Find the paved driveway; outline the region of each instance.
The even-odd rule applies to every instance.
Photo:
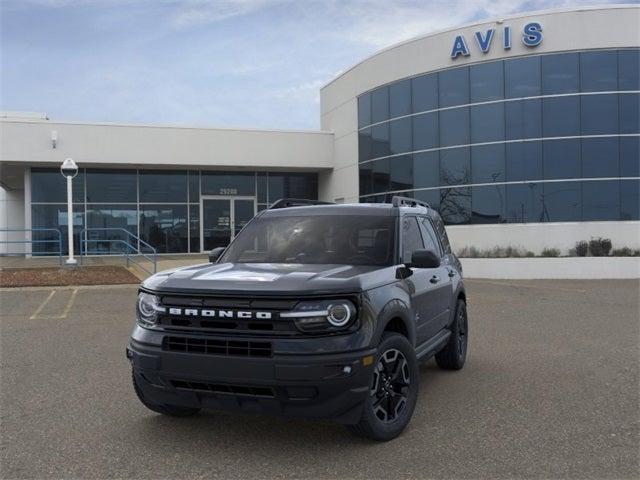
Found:
[[[133,321],[135,287],[43,289],[0,292],[1,328],[1,478],[301,478],[511,478],[516,477],[639,478],[639,456],[638,281],[468,281],[471,343],[467,367],[459,372],[441,372],[432,361],[421,367],[421,394],[410,428],[398,440],[378,445],[354,437],[338,425],[211,412],[187,419],[166,418],[147,411],[134,396],[124,349]]]

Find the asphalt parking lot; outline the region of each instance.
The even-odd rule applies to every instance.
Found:
[[[421,367],[421,394],[409,429],[392,443],[376,444],[354,437],[338,425],[211,412],[185,419],[164,418],[145,409],[134,396],[124,349],[131,327],[136,287],[0,290],[1,330],[1,478],[525,478],[639,478],[639,281],[468,281],[470,324],[470,348],[467,366],[460,372],[439,372],[432,360]]]

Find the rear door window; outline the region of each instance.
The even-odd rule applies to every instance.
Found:
[[[425,245],[425,249],[433,251],[435,253],[439,256],[443,255],[442,254],[441,248],[432,225],[429,219],[425,217],[420,217],[419,220],[420,227]]]
[[[402,221],[402,259],[403,263],[410,263],[413,252],[416,250],[424,248],[423,240],[419,229],[416,217],[411,216],[409,217],[404,217]]]

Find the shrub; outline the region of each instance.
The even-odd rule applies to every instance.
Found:
[[[612,248],[612,243],[610,239],[598,237],[599,238],[592,238],[589,242],[589,250],[593,256],[608,256]]]
[[[615,256],[626,257],[640,256],[640,250],[635,249],[635,250],[628,247],[623,247],[621,248],[612,250],[611,255]]]
[[[585,241],[580,241],[576,243],[575,248],[575,252],[576,256],[583,257],[587,256],[587,255],[589,248],[589,243]]]
[[[559,257],[561,253],[559,249],[555,248],[544,248],[541,253],[541,257]]]

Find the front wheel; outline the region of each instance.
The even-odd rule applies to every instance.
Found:
[[[419,390],[419,377],[418,366],[413,347],[404,336],[394,333],[384,335],[378,349],[368,397],[365,402],[361,419],[357,424],[347,427],[353,432],[361,436],[378,441],[388,441],[399,435],[409,423],[415,407]]]
[[[466,360],[468,337],[468,322],[466,304],[463,299],[459,299],[457,303],[455,318],[451,326],[451,335],[446,346],[441,351],[437,353],[435,357],[437,365],[442,369],[451,370],[461,370]]]

